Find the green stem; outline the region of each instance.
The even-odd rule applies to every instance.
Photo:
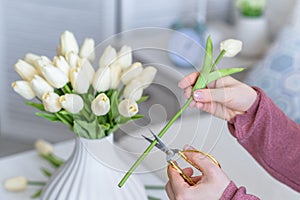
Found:
[[[157,142],[155,139],[148,147],[141,156],[140,156],[129,170],[122,179],[118,185],[120,187],[122,187],[125,183],[129,177],[142,161],[149,153],[153,148]],[[193,100],[193,99],[194,98],[190,97],[183,106],[176,114],[167,124],[160,132],[157,136],[161,138],[175,121],[183,112],[189,105]]]
[[[73,127],[72,123],[74,123],[67,120],[69,119],[67,119],[62,115],[58,113],[54,113],[57,118],[62,122],[71,128],[70,129],[74,128]]]
[[[46,182],[38,181],[28,181],[28,183],[27,181],[28,185],[38,186],[42,186],[46,185]]]
[[[148,200],[160,200],[162,199],[158,198],[148,195],[147,198],[148,196]]]

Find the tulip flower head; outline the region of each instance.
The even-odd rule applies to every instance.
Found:
[[[73,88],[77,93],[82,94],[87,93],[88,90],[90,85],[90,82],[88,78],[87,73],[84,69],[79,67],[75,67],[70,70],[70,81]]]
[[[15,92],[22,96],[24,98],[28,100],[30,100],[34,98],[35,98],[35,94],[31,87],[30,83],[26,81],[20,80],[22,81],[16,81],[11,84],[11,85]]]
[[[242,42],[239,40],[232,39],[228,39],[223,41],[220,43],[220,49],[221,51],[224,50],[226,51],[224,55],[224,57],[233,57],[239,53],[241,51],[242,47]]]
[[[121,78],[121,74],[122,70],[121,66],[117,63],[115,63],[110,66],[110,89],[117,89],[119,86]]]
[[[110,69],[111,71],[110,67],[104,67],[102,68],[98,68],[98,69],[95,74],[93,80],[93,86],[96,91],[101,92],[107,91],[110,87]]]
[[[20,192],[26,190],[28,183],[27,179],[26,178],[22,176],[18,176],[18,177],[11,178],[4,181],[4,187],[7,191],[14,192]]]
[[[136,102],[137,101],[135,101],[131,99],[125,99],[121,101],[118,107],[118,110],[121,115],[125,117],[131,117],[138,113],[138,106]]]
[[[40,139],[36,141],[34,145],[36,150],[37,150],[38,153],[45,156],[49,155],[53,153],[53,146],[48,142],[44,140]]]
[[[109,45],[105,50],[101,57],[100,57],[98,65],[100,69],[101,68],[108,67],[110,65],[114,62],[115,62],[117,57],[117,53],[115,49],[111,46]]]
[[[31,82],[31,87],[35,94],[39,99],[42,99],[43,95],[48,92],[53,92],[54,90],[52,86],[45,80],[41,77],[37,75],[35,75],[31,81],[30,84]]]
[[[123,81],[123,84],[127,85],[130,81],[139,76],[143,70],[142,64],[140,62],[136,62],[132,64],[128,69],[124,71],[121,77],[122,83]]]
[[[145,68],[141,73],[137,79],[142,83],[142,85],[143,89],[147,88],[153,81],[156,75],[157,71],[157,69],[155,67],[149,66]]]
[[[48,65],[41,68],[41,72],[42,74],[49,84],[55,88],[61,88],[68,82],[69,82],[68,76],[62,71],[58,68],[52,65]]]
[[[86,38],[83,43],[80,49],[79,55],[81,58],[85,58],[89,60],[91,62],[93,62],[95,59],[95,41],[91,38]]]
[[[24,58],[24,61],[32,65],[34,65],[35,61],[36,60],[40,58],[41,57],[37,55],[32,53],[27,53]]]
[[[83,109],[84,103],[82,99],[79,95],[73,94],[65,94],[59,98],[59,101],[62,107],[63,108],[67,111],[73,114],[75,114],[79,112]]]
[[[30,81],[33,77],[34,75],[38,74],[38,72],[33,66],[22,60],[19,60],[15,65],[15,70],[20,76],[23,80]]]
[[[92,101],[91,108],[93,113],[97,116],[101,116],[105,115],[109,112],[110,108],[110,101],[108,97],[107,97],[105,93],[101,93]]]
[[[60,42],[60,43],[58,47],[58,54],[61,55],[65,56],[68,52],[75,52],[73,53],[78,54],[79,48],[75,37],[72,32],[66,31],[61,35]]]
[[[42,98],[43,103],[44,107],[45,110],[49,112],[54,113],[60,111],[62,107],[60,102],[59,101],[59,97],[60,99],[59,95],[53,92],[48,92],[44,94]]]
[[[69,73],[70,67],[68,63],[63,56],[56,56],[53,58],[53,62],[54,66],[55,66],[62,71],[68,76],[69,76]]]
[[[126,69],[131,66],[132,62],[132,50],[130,46],[124,45],[120,50],[117,55],[117,61],[122,68],[122,69]]]

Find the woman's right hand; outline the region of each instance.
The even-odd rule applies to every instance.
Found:
[[[205,89],[196,90],[192,93],[192,88],[196,81],[199,75],[199,72],[194,72],[181,80],[178,85],[178,86],[186,91],[184,93],[186,98],[189,98],[192,94],[194,101],[189,105],[192,107],[196,107],[201,110],[203,110],[214,115],[215,116],[229,121],[237,115],[240,114],[244,114],[252,105],[256,101],[257,94],[255,90],[249,86],[229,76],[224,77],[213,82],[209,83]]]

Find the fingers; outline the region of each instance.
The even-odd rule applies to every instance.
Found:
[[[168,183],[166,185],[166,191],[168,196],[170,200],[175,200],[175,196],[170,182],[169,180]]]
[[[208,177],[214,177],[215,175],[215,171],[221,169],[216,165],[215,165],[211,159],[204,155],[200,153],[190,152],[184,152],[184,153],[190,161],[194,163],[200,170],[203,174],[204,175]],[[194,148],[188,145],[187,144],[184,148],[184,150],[193,150]]]
[[[179,192],[186,189],[189,186],[181,176],[176,169],[171,166],[168,166],[168,170],[167,170],[169,178],[169,181],[174,192]]]
[[[230,89],[220,88],[216,89],[203,89],[197,90],[193,92],[193,97],[196,102],[203,102],[201,103],[209,102],[213,102],[226,103],[227,99],[226,96],[228,96],[227,92],[228,93]]]
[[[182,88],[183,89],[184,89],[190,86],[194,85],[194,84],[196,81],[199,75],[199,72],[194,72],[190,74],[185,77],[178,83],[178,87]]]

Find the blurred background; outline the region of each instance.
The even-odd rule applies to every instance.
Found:
[[[60,35],[65,30],[69,30],[74,33],[79,42],[86,37],[93,37],[97,44],[114,34],[136,28],[151,27],[176,28],[180,29],[186,27],[199,33],[202,38],[209,33],[216,43],[224,38],[236,36],[237,26],[240,15],[236,6],[235,1],[231,0],[187,0],[183,1],[179,0],[100,0],[54,0],[50,1],[28,0],[0,0],[0,64],[1,68],[0,79],[0,89],[1,93],[0,104],[0,157],[33,148],[32,147],[33,142],[40,137],[52,142],[56,142],[71,138],[72,134],[62,125],[58,124],[54,126],[49,122],[34,115],[34,109],[25,105],[23,98],[12,91],[11,83],[19,78],[13,67],[17,60],[23,58],[25,54],[29,52],[50,57],[54,56]],[[245,62],[249,68],[248,73],[252,73],[250,69],[267,57],[269,52],[274,53],[274,45],[281,36],[282,30],[293,23],[294,16],[293,11],[298,1],[294,0],[269,0],[266,4],[263,16],[267,26],[260,33],[258,29],[252,29],[252,35],[264,35],[266,43],[263,51],[256,55],[250,52],[238,58],[241,63]],[[272,80],[267,83],[260,83],[265,86],[272,88]],[[172,64],[176,69],[180,64],[173,60]],[[287,83],[295,85],[296,77]],[[240,78],[248,81],[246,73]],[[142,38],[142,40],[151,40],[151,38]],[[268,72],[272,70],[266,68],[268,76]],[[279,63],[285,62],[279,59]]]

